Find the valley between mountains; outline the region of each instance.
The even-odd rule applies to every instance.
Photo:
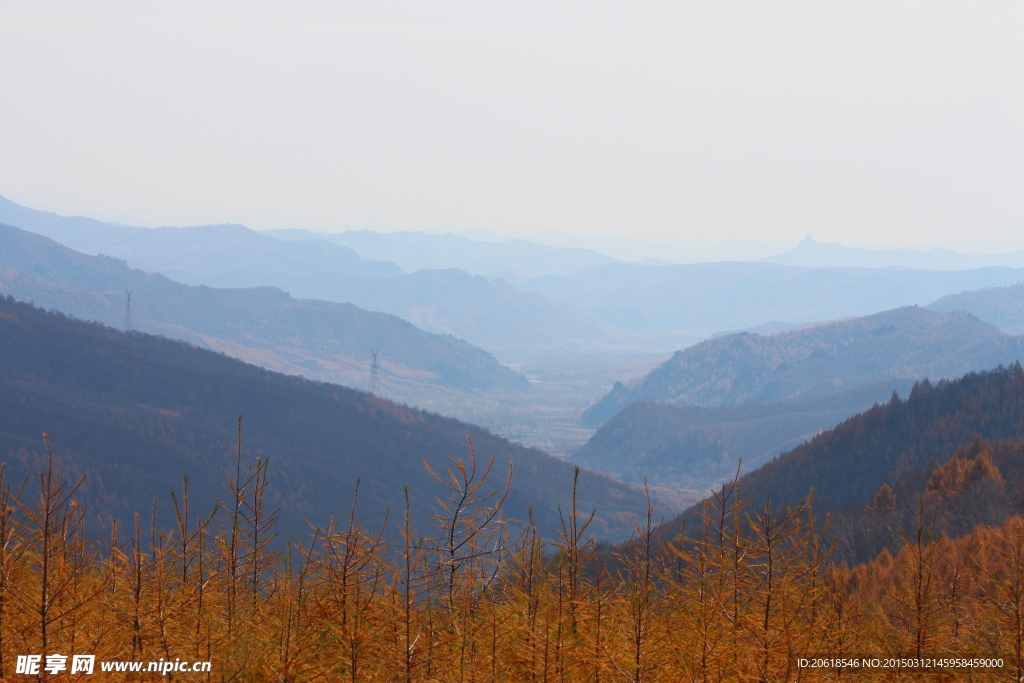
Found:
[[[307,378],[287,414],[301,415],[302,391],[341,397],[337,416],[303,417],[303,428],[333,435],[286,456],[299,440],[293,426],[252,423],[253,445],[290,463],[318,463],[307,471],[323,482],[335,456],[347,471],[332,489],[351,492],[351,476],[363,479],[377,513],[400,504],[401,480],[416,478],[399,452],[459,453],[458,430],[467,429],[493,456],[517,462],[517,515],[529,508],[553,526],[564,499],[541,492],[579,465],[587,475],[587,501],[618,500],[594,528],[610,538],[629,533],[628,518],[642,512],[645,481],[664,516],[678,513],[737,472],[751,475],[850,419],[914,395],[920,382],[939,382],[1013,366],[1024,357],[1024,271],[1012,256],[956,260],[956,254],[872,253],[803,241],[789,254],[762,261],[648,265],[624,262],[593,250],[549,247],[527,241],[487,242],[449,235],[361,230],[335,234],[296,230],[258,232],[239,225],[137,228],[37,211],[0,198],[0,291],[8,297],[8,331],[31,327],[80,340],[67,347],[96,354],[105,343],[126,344],[143,365],[203,349],[277,373],[251,377]],[[167,470],[153,484],[165,488],[188,461],[205,480],[221,467],[198,451],[228,449],[232,409],[219,409],[219,424],[193,422],[213,384],[165,404],[124,384],[103,388],[54,374],[58,344],[39,343],[38,357],[8,357],[4,400],[22,417],[6,426],[6,450],[26,467],[40,451],[26,425],[69,425],[69,434],[110,433],[109,462],[95,450],[74,450],[96,475],[89,489],[115,515],[140,501],[104,499],[104,483],[133,477],[133,448],[160,448]],[[403,431],[409,441],[388,446],[387,455],[359,457],[351,448],[375,450],[346,434]],[[299,509],[312,475],[284,464],[281,498]],[[101,355],[80,358],[80,364],[139,377],[140,371]],[[166,367],[144,381],[160,386],[179,371]],[[274,401],[266,397],[237,412],[258,414]],[[986,439],[1017,439],[1012,430],[979,433]],[[72,441],[54,429],[54,442],[72,453]],[[273,390],[238,384],[239,397]],[[828,267],[807,266],[815,257],[836,263]],[[68,318],[39,317],[42,309],[64,313]],[[107,328],[82,327],[78,320],[102,322]],[[14,300],[33,303],[34,309],[12,308]],[[154,429],[168,436],[137,441]],[[34,347],[22,339],[19,354]]]

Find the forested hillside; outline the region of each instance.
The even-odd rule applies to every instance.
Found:
[[[964,312],[940,313],[917,307],[905,307],[860,318],[828,323],[809,328],[766,335],[743,333],[713,338],[675,353],[673,357],[644,377],[614,386],[613,390],[583,414],[584,423],[597,426],[627,406],[639,401],[715,406],[770,402],[838,393],[858,386],[897,379],[950,378],[1024,358],[1024,338],[1009,336]]]
[[[1011,440],[991,442],[977,436],[969,444],[959,447],[952,458],[943,465],[933,458],[926,465],[901,471],[882,484],[863,508],[852,508],[834,513],[831,518],[831,539],[837,543],[836,558],[851,562],[866,562],[886,550],[897,552],[900,537],[911,537],[923,523],[934,538],[943,535],[950,537],[965,536],[980,527],[998,527],[1015,515],[1024,515],[1024,443]]]
[[[367,311],[353,305],[311,300],[298,300],[275,288],[227,289],[183,285],[162,276],[127,267],[123,260],[84,255],[39,235],[0,224],[0,292],[87,320],[97,320],[118,328],[124,324],[126,290],[132,290],[131,327],[204,346],[277,371],[367,388],[371,350],[381,351],[383,385],[391,394],[408,395],[410,391],[433,385],[471,391],[489,389],[516,392],[529,390],[529,383],[486,352],[452,336],[430,334],[393,315]]]
[[[88,652],[96,656],[97,673],[130,661],[154,662],[162,674],[199,661],[219,677],[255,681],[302,680],[464,680],[537,682],[545,677],[564,680],[691,681],[890,681],[894,678],[987,681],[1017,680],[1024,672],[1024,613],[1015,608],[1024,567],[1024,518],[1008,514],[1024,469],[1024,443],[989,444],[976,438],[946,463],[915,477],[924,498],[908,529],[905,488],[883,486],[853,525],[864,548],[882,538],[881,551],[851,566],[835,543],[835,526],[807,504],[783,512],[744,505],[731,489],[702,510],[688,538],[652,524],[651,514],[637,526],[630,542],[609,548],[593,543],[587,513],[572,505],[564,510],[564,523],[546,544],[532,523],[507,525],[495,512],[496,500],[473,495],[467,510],[457,485],[425,533],[401,520],[385,532],[355,513],[302,531],[283,550],[263,478],[227,488],[224,507],[192,519],[187,514],[210,501],[181,495],[183,515],[170,515],[96,537],[85,532],[88,509],[68,497],[67,472],[43,462],[43,476],[23,488],[0,470],[0,526],[12,550],[0,556],[4,618],[0,623],[0,677],[7,677],[21,652]],[[942,530],[967,532],[950,538]]]
[[[859,515],[885,483],[893,485],[908,471],[933,469],[950,461],[957,449],[970,444],[978,436],[991,442],[1024,440],[1024,370],[1018,362],[1010,367],[970,374],[956,380],[918,383],[905,400],[894,395],[891,401],[857,415],[740,478],[739,495],[756,509],[763,509],[769,499],[772,507],[782,511],[808,497],[813,488],[814,508],[818,514],[833,512]],[[687,529],[695,524],[701,508],[696,505],[674,521],[674,526],[687,519]],[[1020,491],[1009,491],[1015,497]]]
[[[140,333],[126,334],[96,323],[81,322],[5,298],[0,301],[0,450],[14,479],[40,470],[44,452],[40,434],[48,432],[60,465],[71,475],[88,475],[81,493],[94,511],[129,519],[134,511],[149,510],[157,497],[167,513],[168,491],[180,488],[184,474],[198,500],[210,501],[222,495],[221,485],[236,468],[237,418],[243,416],[244,462],[269,457],[272,477],[270,497],[290,528],[304,518],[320,522],[350,506],[357,480],[361,480],[360,507],[371,520],[383,520],[386,508],[399,511],[404,507],[403,484],[409,484],[414,524],[421,525],[437,510],[435,498],[442,490],[422,464],[425,460],[441,473],[452,465],[447,458],[468,456],[466,436],[470,434],[483,463],[494,457],[493,488],[501,488],[511,461],[516,468],[506,510],[514,518],[526,518],[528,507],[543,531],[559,526],[557,506],[570,503],[574,467],[536,450],[524,448],[474,426],[395,404],[351,389],[278,374],[188,344]],[[642,515],[647,505],[641,493],[603,476],[584,471],[579,478],[580,505],[588,510],[601,507],[593,531],[608,538],[628,533],[634,513]]]

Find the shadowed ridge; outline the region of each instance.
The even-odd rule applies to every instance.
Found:
[[[516,476],[505,507],[509,516],[525,520],[529,507],[543,532],[558,526],[558,506],[568,504],[574,466],[533,449],[525,448],[476,426],[380,399],[352,389],[276,373],[176,341],[136,332],[128,334],[97,324],[72,319],[5,298],[0,299],[0,454],[4,454],[13,478],[38,470],[41,432],[47,431],[63,469],[74,475],[89,474],[82,491],[94,511],[128,519],[135,510],[149,510],[155,497],[167,504],[167,495],[187,473],[197,499],[214,499],[234,463],[235,427],[239,414],[245,417],[247,454],[271,459],[274,504],[284,507],[287,527],[300,526],[302,517],[322,523],[332,511],[346,509],[359,479],[361,505],[369,519],[382,519],[386,508],[403,508],[402,484],[409,484],[416,524],[424,527],[435,510],[438,487],[422,464],[425,459],[436,471],[446,468],[449,456],[464,456],[468,433],[482,458],[493,458],[503,467],[514,461]],[[643,513],[646,503],[641,492],[596,473],[582,472],[580,479],[581,506],[601,509],[593,531],[606,539],[628,534],[633,516]]]

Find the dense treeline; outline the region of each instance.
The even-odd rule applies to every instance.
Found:
[[[851,561],[865,561],[877,555],[886,547],[893,548],[894,538],[911,533],[918,523],[921,503],[925,504],[932,517],[936,532],[955,537],[964,535],[980,525],[996,526],[1012,515],[1024,515],[1024,444],[1012,441],[1002,441],[992,444],[978,436],[970,443],[957,449],[953,457],[942,466],[933,457],[925,467],[904,470],[891,477],[892,483],[883,483],[862,509],[841,511],[831,514],[830,540],[837,542],[836,557]]]
[[[778,516],[740,503],[735,485],[725,487],[707,503],[691,539],[662,537],[650,518],[638,526],[632,542],[609,552],[595,546],[589,534],[590,516],[575,505],[566,509],[548,545],[535,525],[511,525],[502,516],[508,481],[471,453],[433,476],[450,494],[427,528],[417,529],[401,510],[384,527],[363,523],[357,498],[346,515],[297,535],[279,551],[266,461],[253,461],[238,448],[236,466],[212,514],[183,488],[173,498],[174,515],[169,521],[139,515],[97,539],[85,535],[86,510],[75,502],[76,486],[49,466],[31,486],[0,480],[0,679],[10,678],[17,654],[95,654],[99,660],[211,660],[210,674],[170,674],[169,680],[270,681],[668,681],[916,680],[905,668],[799,670],[800,657],[1000,657],[1004,665],[997,670],[950,671],[928,680],[1019,680],[1024,636],[1024,520],[1016,516],[955,541],[937,533],[925,506],[913,531],[898,538],[898,547],[854,568],[833,561],[809,503]],[[991,482],[998,472],[982,453],[929,478],[930,491],[957,491],[958,481]]]

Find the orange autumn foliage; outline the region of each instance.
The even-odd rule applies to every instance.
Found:
[[[1001,474],[992,461],[991,455],[986,449],[972,459],[955,457],[947,463],[934,469],[927,484],[926,491],[942,498],[951,498],[962,493],[971,483],[983,481],[1001,482]]]
[[[175,496],[176,518],[169,527],[141,518],[99,540],[85,536],[85,511],[74,503],[73,488],[51,469],[36,490],[16,490],[0,476],[0,680],[16,680],[13,661],[21,653],[89,653],[106,660],[212,659],[212,673],[171,675],[170,680],[249,681],[594,681],[866,681],[925,680],[921,674],[888,668],[798,668],[802,657],[997,656],[1005,661],[1002,670],[928,674],[927,680],[1017,680],[1024,662],[1024,519],[1013,516],[997,527],[980,527],[958,540],[935,534],[923,498],[918,528],[870,562],[853,567],[833,563],[809,501],[787,511],[753,510],[741,501],[736,485],[723,486],[704,508],[700,528],[666,539],[651,516],[639,523],[632,541],[612,550],[596,546],[587,532],[589,510],[565,509],[561,528],[551,533],[501,517],[505,478],[499,486],[484,484],[490,466],[478,466],[473,453],[437,476],[453,494],[430,528],[421,532],[410,525],[408,513],[377,529],[360,520],[357,500],[346,517],[282,543],[275,542],[274,513],[266,507],[267,464],[242,461],[215,514],[197,514],[185,490]],[[945,469],[933,491],[990,474],[980,456]],[[157,680],[155,674],[120,674],[120,680]]]

